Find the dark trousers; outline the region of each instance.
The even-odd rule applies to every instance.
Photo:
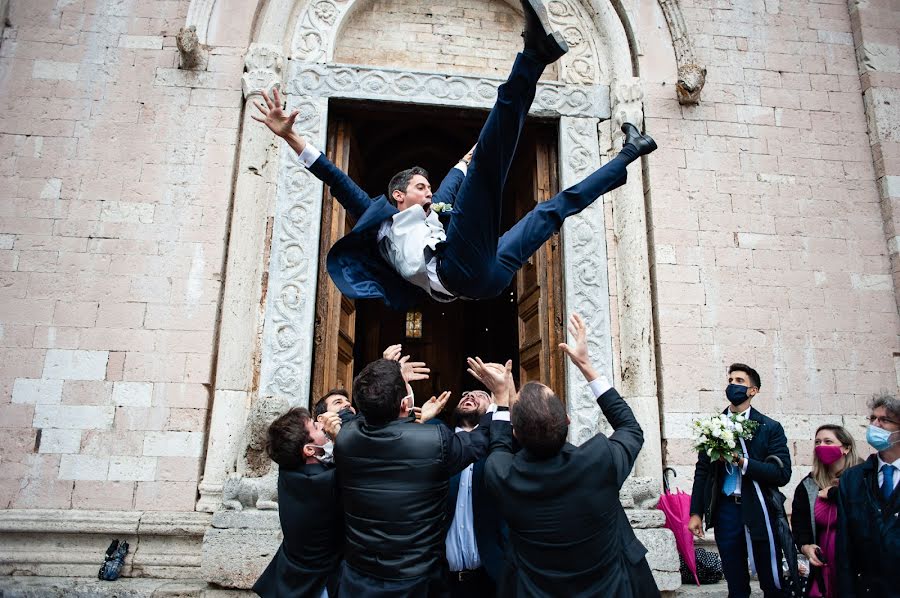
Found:
[[[562,225],[565,218],[581,211],[603,194],[625,183],[627,160],[624,156],[617,157],[576,185],[539,204],[506,233],[500,237],[503,190],[525,120],[535,95],[537,82],[544,68],[543,64],[519,53],[507,81],[499,87],[497,100],[482,129],[468,172],[457,194],[446,240],[442,247],[438,273],[443,284],[453,293],[467,298],[490,298],[499,295],[509,284],[519,269]]]
[[[751,593],[746,535],[741,505],[731,501],[721,500],[714,524],[715,538],[722,562],[723,571],[728,587],[728,598],[749,598]],[[781,598],[785,595],[775,585],[772,568],[768,540],[752,541],[753,554],[760,586],[766,598]],[[776,544],[776,562],[780,574],[781,568],[781,556]]]
[[[449,571],[449,580],[450,596],[453,598],[494,598],[496,595],[496,586],[494,582],[483,567],[475,571],[457,572]]]

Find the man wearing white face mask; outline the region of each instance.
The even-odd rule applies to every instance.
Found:
[[[900,477],[900,400],[890,395],[880,395],[873,398],[868,404],[870,411],[867,441],[877,452],[869,456],[865,462],[845,471],[840,479],[838,497],[837,563],[838,595],[844,598],[860,596],[900,597],[900,583],[897,578],[896,568],[900,560],[900,494],[897,488]]]
[[[268,429],[267,451],[271,459],[279,465],[278,490],[279,516],[284,537],[283,542],[272,561],[252,588],[262,597],[301,596],[315,598],[337,596],[341,557],[344,543],[343,516],[338,498],[333,463],[333,442],[326,437],[322,424],[311,419],[309,412],[303,408],[293,408],[273,422]]]

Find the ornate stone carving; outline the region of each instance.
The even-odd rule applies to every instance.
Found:
[[[197,35],[195,26],[191,26],[180,29],[176,37],[176,44],[179,51],[180,59],[180,68],[189,70],[194,69],[206,63],[206,51],[204,46],[202,46]]]
[[[662,10],[669,29],[675,51],[678,79],[676,87],[679,103],[685,105],[698,104],[700,100],[700,93],[705,82],[706,68],[698,64],[691,39],[684,21],[680,4],[680,0],[659,0],[659,4]]]
[[[609,379],[613,380],[611,336],[609,317],[609,293],[607,273],[606,231],[603,201],[599,200],[579,214],[566,220],[563,230],[567,311],[576,311],[584,317],[590,331],[589,352],[599,371]],[[596,119],[562,117],[560,124],[563,132],[560,149],[562,172],[561,187],[568,187],[581,180],[601,166]],[[577,370],[569,368],[567,374],[568,411],[571,419],[569,438],[574,444],[581,444],[595,434],[598,429],[607,429],[594,399]]]
[[[561,82],[585,85],[596,84],[604,78],[603,69],[598,60],[599,53],[594,37],[588,33],[593,27],[590,17],[585,13],[581,3],[574,0],[552,0],[547,3],[548,15],[553,26],[563,34],[571,50],[561,60]],[[342,21],[360,0],[311,0],[304,9],[293,38],[291,48],[292,57],[296,62],[311,63],[326,63],[333,58],[335,41]]]
[[[277,468],[265,452],[265,445],[268,427],[275,419],[288,410],[288,401],[279,396],[271,397],[264,397],[257,398],[250,412],[242,437],[242,445],[245,447],[243,457],[238,464],[238,471],[227,478],[223,486],[223,508],[242,511],[244,508],[277,509]]]
[[[244,97],[248,98],[255,94],[259,95],[264,90],[269,90],[276,86],[280,87],[283,58],[281,51],[277,46],[261,44],[252,44],[245,59],[245,72],[242,77],[242,86]]]
[[[260,387],[263,393],[284,397],[293,405],[304,404],[308,399],[312,345],[309,341],[309,332],[313,327],[317,278],[318,244],[323,184],[295,161],[289,152],[282,152],[280,183],[276,201],[269,273],[268,300],[264,332]],[[324,148],[324,120],[327,109],[327,98],[289,96],[288,107],[300,111],[294,128],[314,145]]]
[[[289,94],[347,98],[374,99],[479,108],[491,108],[496,98],[496,89],[504,81],[498,78],[474,77],[400,71],[352,65],[332,64],[328,65],[293,63],[286,90]],[[538,115],[584,116],[604,119],[609,117],[609,91],[605,85],[564,84],[557,82],[541,82],[538,87],[531,113]]]
[[[564,83],[587,84],[595,84],[604,78],[601,65],[597,58],[599,54],[594,37],[586,32],[592,31],[593,26],[588,16],[584,13],[581,3],[571,0],[551,0],[545,3],[551,24],[562,33],[569,47],[569,52],[560,60],[562,67],[560,78]]]
[[[612,113],[614,121],[614,125],[612,133],[618,148],[624,136],[621,130],[621,125],[626,122],[633,124],[640,129],[643,122],[643,89],[639,78],[634,77],[615,81],[612,86]]]

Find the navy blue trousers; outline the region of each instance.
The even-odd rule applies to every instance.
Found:
[[[503,190],[525,120],[535,95],[537,82],[544,68],[543,64],[519,53],[507,81],[498,88],[498,97],[481,131],[473,158],[455,199],[453,214],[441,252],[438,273],[443,284],[456,295],[478,299],[498,296],[510,283],[518,270],[562,225],[565,218],[581,211],[603,194],[625,183],[628,159],[620,155],[576,185],[539,204],[504,234],[500,234]],[[599,238],[597,243],[606,243],[605,238]]]
[[[724,501],[720,503],[714,524],[715,538],[722,562],[723,571],[728,587],[728,598],[749,598],[751,594],[748,555],[744,523],[741,505]],[[775,585],[768,541],[751,542],[759,582],[765,598],[780,598],[785,595]],[[781,565],[780,551],[776,558],[780,571]]]

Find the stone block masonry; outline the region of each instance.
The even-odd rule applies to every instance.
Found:
[[[688,424],[696,416],[723,409],[726,368],[732,362],[748,362],[760,371],[764,384],[754,406],[785,424],[796,468],[794,484],[809,470],[812,434],[820,423],[844,424],[856,438],[863,455],[869,451],[864,439],[865,401],[877,390],[897,391],[897,375],[893,355],[897,348],[896,255],[882,213],[890,214],[890,174],[878,160],[879,149],[889,142],[893,117],[867,84],[867,74],[898,69],[883,62],[897,51],[896,34],[887,53],[864,41],[867,33],[879,41],[876,21],[896,30],[897,7],[888,12],[880,2],[824,3],[800,0],[795,2],[682,3],[687,26],[694,37],[698,59],[710,69],[700,106],[679,106],[672,91],[674,70],[662,61],[641,60],[645,79],[647,128],[664,150],[649,156],[649,188],[654,240],[654,276],[658,294],[659,370],[662,398],[666,464],[679,470],[678,485],[689,491],[696,457],[690,447]],[[640,43],[651,48],[657,9],[646,0]],[[862,64],[880,64],[858,77],[856,53],[867,56]],[[874,135],[865,118],[874,110],[882,113]],[[877,83],[896,91],[898,79]]]
[[[179,71],[175,35],[185,22],[189,0],[143,3],[1,0],[0,13],[9,17],[0,42],[0,436],[9,437],[0,460],[0,509],[17,508],[192,510],[202,457],[229,198],[240,108],[243,47],[213,47],[205,71]]]

